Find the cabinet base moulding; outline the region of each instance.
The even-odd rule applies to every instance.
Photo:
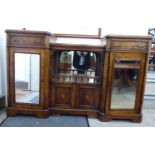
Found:
[[[113,120],[130,120],[134,123],[141,123],[142,119],[142,114],[106,114],[100,113],[99,116],[99,120],[103,122],[107,122]]]
[[[8,117],[15,117],[15,116],[20,114],[25,115],[33,115],[38,117],[39,118],[48,118],[49,116],[49,110],[45,110],[31,109],[21,109],[10,107],[7,108],[7,113]]]
[[[59,109],[53,108],[51,109],[50,110],[50,115],[59,115],[63,114],[68,115],[79,115],[86,116],[92,118],[98,118],[98,111],[96,110],[88,110],[74,109]]]
[[[8,107],[7,109],[7,113],[8,117],[15,117],[15,116],[20,114],[23,115],[33,115],[38,117],[39,118],[48,118],[49,116],[56,115],[75,115],[86,116],[90,118],[96,118],[103,122],[108,122],[112,120],[130,120],[134,123],[140,123],[142,120],[142,114],[129,114],[131,115],[125,114],[108,114],[102,113],[98,111],[92,110],[94,111],[89,110],[73,109],[60,109],[52,108],[48,110],[25,109],[19,109],[11,107]]]

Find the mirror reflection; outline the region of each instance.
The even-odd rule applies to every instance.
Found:
[[[138,76],[138,71],[140,67],[140,65],[139,61],[125,60],[116,60],[114,66],[114,76],[112,90],[112,94],[111,109],[134,109],[135,105],[136,96],[136,92]]]
[[[31,54],[19,53],[15,53],[15,96],[16,102],[21,103],[39,104],[39,99],[40,81],[40,56],[37,54]]]
[[[99,78],[100,76],[99,72],[100,66],[100,54],[94,52],[80,51],[59,51],[55,53],[56,61],[56,69],[53,76],[55,78],[52,80],[59,82],[68,82],[85,83],[98,83],[100,82]]]

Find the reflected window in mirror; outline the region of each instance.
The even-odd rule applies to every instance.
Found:
[[[36,54],[17,53],[15,53],[15,99],[17,103],[35,104],[39,104],[40,96],[40,55]]]
[[[132,60],[120,59],[116,59],[114,63],[114,69],[113,76],[114,78],[112,82],[112,94],[111,109],[115,110],[116,109],[134,109],[136,100],[137,86],[138,79],[140,66],[140,61],[138,60]]]

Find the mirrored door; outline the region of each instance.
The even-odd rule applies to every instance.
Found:
[[[145,54],[137,53],[111,53],[110,58],[110,64],[109,73],[108,84],[109,86],[107,100],[107,111],[111,113],[123,113],[124,110],[126,112],[125,113],[138,111],[140,106],[142,103],[142,99],[144,88],[145,66],[145,60],[146,56]]]
[[[40,55],[38,54],[19,53],[15,53],[14,56],[14,60],[15,78],[15,101],[16,103],[25,104],[39,104],[40,96]]]
[[[112,91],[111,109],[133,109],[135,108],[136,94],[137,88],[137,84],[139,77],[140,62],[139,60],[125,59],[115,59],[114,64],[113,78],[112,85]]]

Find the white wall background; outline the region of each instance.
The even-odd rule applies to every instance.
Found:
[[[76,28],[83,27],[87,28],[88,27],[94,28],[103,27],[103,35],[112,34],[147,35],[148,28],[155,27],[155,17],[154,0],[142,0],[144,1],[136,0],[104,0],[84,1],[80,0],[76,1],[70,0],[17,0],[1,0],[0,5],[0,68],[2,68],[3,76],[0,83],[0,92],[6,93],[6,54],[5,29],[19,29],[26,28],[32,30],[46,30],[52,32],[61,31],[65,28],[73,32]]]

